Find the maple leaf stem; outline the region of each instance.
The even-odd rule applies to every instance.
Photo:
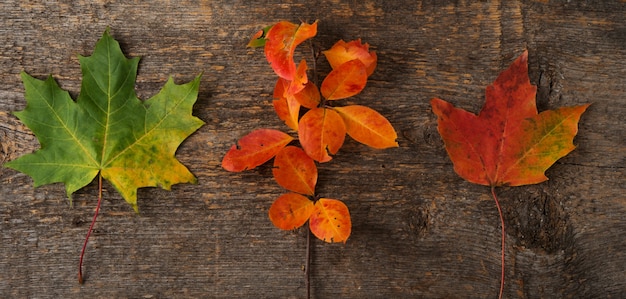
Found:
[[[499,294],[498,298],[502,298],[504,285],[505,275],[505,225],[503,216],[501,208],[495,192],[495,186],[491,186],[491,192],[497,207],[501,223],[501,270],[500,287]]]
[[[88,241],[96,221],[99,211],[101,203],[102,197],[102,176],[99,172],[98,177],[98,200],[95,212],[91,223],[86,236],[81,252],[80,256],[78,274],[78,280],[80,284],[84,283],[82,272],[82,267],[84,255]]]

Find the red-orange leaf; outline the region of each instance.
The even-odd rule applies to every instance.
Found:
[[[266,42],[264,47],[266,58],[277,75],[290,81],[294,79],[296,72],[296,66],[293,57],[296,46],[307,39],[316,35],[317,31],[317,22],[310,24],[303,23],[298,25],[285,21],[281,21],[273,26],[267,33],[265,38]]]
[[[258,129],[241,138],[237,145],[233,145],[223,158],[222,167],[226,170],[236,172],[254,168],[264,163],[273,157],[290,142],[294,139],[287,134],[277,130],[269,129]]]
[[[502,72],[493,84],[486,89],[486,102],[478,116],[458,108],[440,99],[432,99],[431,104],[434,112],[438,117],[438,130],[444,141],[455,170],[464,179],[477,184],[492,186],[508,185],[513,186],[538,183],[547,180],[544,173],[554,162],[574,149],[573,139],[577,132],[578,119],[589,105],[584,105],[547,111],[538,114],[535,103],[536,87],[529,83],[526,51],[506,71]]]
[[[367,74],[365,65],[359,59],[355,59],[342,64],[330,72],[321,84],[321,94],[328,100],[338,100],[353,96],[361,92],[365,87],[367,80]]]
[[[347,134],[357,141],[374,148],[381,149],[398,146],[397,140],[397,135],[394,129],[388,120],[376,111],[366,106],[354,105],[334,108],[344,120],[347,130]]]
[[[293,146],[287,146],[280,151],[275,157],[274,162],[273,175],[278,184],[288,190],[299,193],[313,196],[315,193],[315,187],[317,180],[317,169],[314,161],[300,148]]]
[[[335,154],[342,146],[345,138],[346,128],[342,118],[338,113],[331,109],[321,108],[316,108],[308,111],[300,120],[298,133],[299,135],[299,140],[305,152],[313,159],[320,162],[326,162],[332,159],[329,154]]]
[[[275,86],[273,97],[274,97],[273,104],[275,110],[280,119],[284,121],[286,125],[294,130],[298,131],[298,121],[300,108],[300,104],[298,100],[292,96],[286,97],[285,89],[291,84],[288,80],[279,77]]]
[[[346,43],[345,41],[341,40],[334,44],[329,50],[323,51],[323,53],[331,66],[334,69],[347,62],[354,59],[360,60],[366,67],[368,76],[372,74],[377,64],[377,57],[374,51],[370,52],[368,43],[362,44],[360,39]]]
[[[298,102],[303,106],[310,109],[316,108],[320,104],[321,96],[319,90],[315,84],[309,81],[304,87],[304,89],[297,93],[293,95]]]
[[[277,227],[284,230],[293,230],[303,225],[309,218],[313,212],[314,208],[314,202],[302,195],[294,193],[289,193],[281,196],[275,200],[269,210],[269,217],[272,223]]]
[[[349,211],[346,205],[341,201],[334,199],[321,198],[315,203],[314,208],[309,220],[310,228],[311,232],[318,238],[326,242],[332,243],[337,242],[341,242],[345,243],[350,235],[351,231],[351,221]]]

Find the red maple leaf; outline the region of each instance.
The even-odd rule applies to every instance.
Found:
[[[538,113],[535,102],[536,86],[530,84],[527,65],[527,52],[524,52],[506,71],[502,72],[493,84],[487,87],[485,104],[478,116],[437,98],[431,101],[433,111],[438,117],[438,130],[445,143],[446,149],[454,165],[455,171],[463,178],[473,183],[490,186],[510,185],[515,186],[540,183],[548,179],[543,173],[560,158],[566,155],[574,149],[573,139],[577,132],[578,120],[589,104],[572,107],[565,107]]]
[[[501,281],[499,297],[501,299],[504,286],[505,260],[505,226],[502,212],[495,191],[495,187],[504,185],[515,186],[540,183],[548,179],[543,173],[559,159],[575,149],[573,141],[578,129],[577,124],[582,114],[590,104],[571,107],[565,107],[538,113],[535,102],[536,86],[530,84],[527,63],[527,50],[509,67],[499,75],[495,82],[486,88],[486,103],[478,115],[456,108],[452,104],[437,98],[431,101],[432,110],[438,117],[438,130],[444,142],[448,154],[454,165],[455,172],[469,182],[490,186],[492,195],[499,213],[501,224]]]

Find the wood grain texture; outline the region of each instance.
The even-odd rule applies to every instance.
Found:
[[[127,56],[141,56],[137,85],[139,97],[145,99],[156,93],[171,74],[181,84],[204,72],[194,114],[208,123],[182,144],[176,156],[200,179],[197,185],[175,185],[170,192],[153,187],[139,190],[140,215],[136,215],[110,185],[106,185],[104,206],[87,250],[84,286],[76,282],[78,255],[96,203],[96,183],[77,192],[71,208],[60,184],[34,188],[28,176],[0,167],[0,298],[304,298],[305,290],[303,268],[306,243],[306,231],[282,232],[272,226],[266,214],[272,201],[284,191],[272,180],[270,165],[242,173],[229,173],[221,169],[220,160],[235,140],[257,127],[286,128],[272,113],[271,94],[276,79],[260,51],[244,48],[250,36],[261,27],[280,20],[320,20],[316,45],[326,50],[337,40],[361,38],[377,51],[379,63],[364,92],[349,101],[372,107],[387,117],[399,133],[399,148],[379,151],[348,141],[331,163],[321,165],[318,191],[322,196],[342,199],[350,208],[353,224],[352,235],[345,245],[313,242],[312,289],[315,298],[496,298],[500,273],[500,231],[497,211],[487,188],[463,181],[454,172],[436,130],[436,121],[428,102],[435,96],[477,113],[484,102],[484,88],[524,50],[528,48],[531,83],[538,85],[538,108],[542,110],[593,102],[581,120],[576,149],[548,170],[549,181],[538,185],[498,189],[508,228],[505,298],[620,298],[626,296],[626,133],[626,2],[620,1],[262,1],[71,1],[15,1],[0,2],[0,163],[37,149],[37,139],[10,112],[26,107],[19,71],[41,78],[50,74],[75,97],[79,91],[81,78],[77,55],[89,55],[107,25]]]

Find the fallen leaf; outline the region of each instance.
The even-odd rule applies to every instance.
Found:
[[[311,232],[318,238],[326,242],[333,243],[341,242],[345,243],[350,235],[351,231],[351,223],[349,211],[346,205],[342,202],[335,199],[321,198],[315,203],[314,208],[309,220],[310,228]]]
[[[304,107],[311,109],[315,108],[319,106],[321,101],[321,96],[319,91],[316,85],[312,82],[308,82],[301,91],[292,96]]]
[[[577,134],[579,118],[589,105],[562,108],[546,111],[538,114],[535,103],[536,87],[529,83],[526,51],[507,70],[501,73],[494,83],[487,88],[485,105],[477,116],[440,99],[435,98],[431,102],[433,111],[438,117],[438,130],[445,143],[446,149],[454,165],[455,171],[463,178],[474,183],[490,186],[510,185],[515,186],[540,183],[548,179],[544,173],[553,163],[574,149],[573,138]]]
[[[270,62],[272,68],[277,75],[290,81],[294,80],[296,72],[296,66],[293,58],[296,47],[304,41],[316,35],[317,31],[317,22],[310,24],[303,23],[298,25],[285,21],[281,21],[274,25],[268,31],[265,38],[266,40],[264,49],[267,61]]]
[[[91,182],[98,173],[115,187],[129,204],[137,211],[137,188],[156,186],[169,190],[171,185],[179,183],[195,183],[196,179],[187,168],[174,157],[179,144],[204,123],[192,115],[192,107],[197,98],[200,76],[188,84],[177,85],[170,78],[158,94],[144,102],[138,99],[134,91],[138,58],[126,59],[117,42],[109,35],[108,28],[97,43],[92,56],[79,58],[83,77],[80,93],[76,102],[50,77],[43,81],[22,73],[26,94],[27,106],[23,111],[15,112],[16,116],[34,132],[41,145],[40,149],[4,165],[30,175],[33,179],[35,187],[46,184],[60,182],[64,184],[68,196]]]
[[[330,49],[322,52],[333,69],[334,69],[347,62],[354,59],[358,59],[365,65],[368,76],[372,74],[376,67],[377,61],[377,57],[374,51],[370,52],[368,43],[362,44],[360,39],[346,43],[344,40],[340,40],[333,45]]]
[[[548,180],[544,173],[551,165],[574,149],[573,140],[578,130],[577,125],[582,114],[589,105],[561,108],[538,113],[535,105],[536,87],[530,84],[528,75],[527,54],[526,50],[508,69],[501,73],[493,84],[487,87],[485,104],[478,115],[460,109],[445,101],[436,98],[431,101],[432,110],[438,117],[438,129],[457,174],[469,182],[489,186],[499,214],[501,225],[501,268],[500,289],[498,298],[502,298],[505,278],[505,240],[506,236],[504,217],[495,190],[497,186],[505,185],[516,186],[539,183]]]
[[[308,81],[307,73],[306,72],[308,68],[305,60],[303,58],[299,64],[296,70],[293,81],[289,81],[289,87],[285,91],[285,96],[293,95],[300,92],[305,86]]]
[[[366,106],[353,105],[334,108],[344,120],[347,130],[347,134],[357,141],[373,148],[382,149],[392,147],[398,147],[397,138],[397,134],[388,120],[376,111]]]
[[[254,168],[266,162],[275,156],[281,150],[294,139],[289,135],[278,130],[268,129],[258,129],[239,139],[237,144],[232,146],[222,160],[222,167],[226,170],[236,172]]]
[[[342,118],[338,113],[331,109],[321,108],[316,108],[310,110],[302,116],[300,120],[298,133],[300,142],[304,150],[310,157],[319,162],[329,162],[332,158],[329,154],[336,154],[343,144],[346,132],[346,128]]]
[[[288,80],[279,77],[275,86],[274,92],[273,96],[274,96],[273,104],[275,111],[280,119],[284,121],[287,126],[296,131],[298,130],[298,123],[300,108],[300,103],[296,97],[292,96],[287,96],[285,91],[288,87],[290,83]]]
[[[314,202],[302,195],[294,193],[288,193],[281,196],[274,201],[269,210],[269,217],[272,223],[277,227],[284,230],[292,230],[304,225],[314,211]]]
[[[261,47],[265,46],[266,40],[266,35],[269,30],[273,26],[269,25],[271,26],[267,26],[260,30],[256,32],[252,38],[247,45],[247,47],[258,48],[256,47]]]
[[[284,148],[275,156],[274,161],[273,175],[278,184],[284,188],[291,191],[312,196],[315,194],[315,187],[317,180],[317,169],[314,161],[300,148],[293,146],[288,146]]]
[[[323,81],[320,88],[320,91],[323,97],[328,100],[338,100],[353,96],[361,92],[364,88],[367,82],[367,75],[365,66],[358,58],[353,60],[349,61],[332,70]]]

